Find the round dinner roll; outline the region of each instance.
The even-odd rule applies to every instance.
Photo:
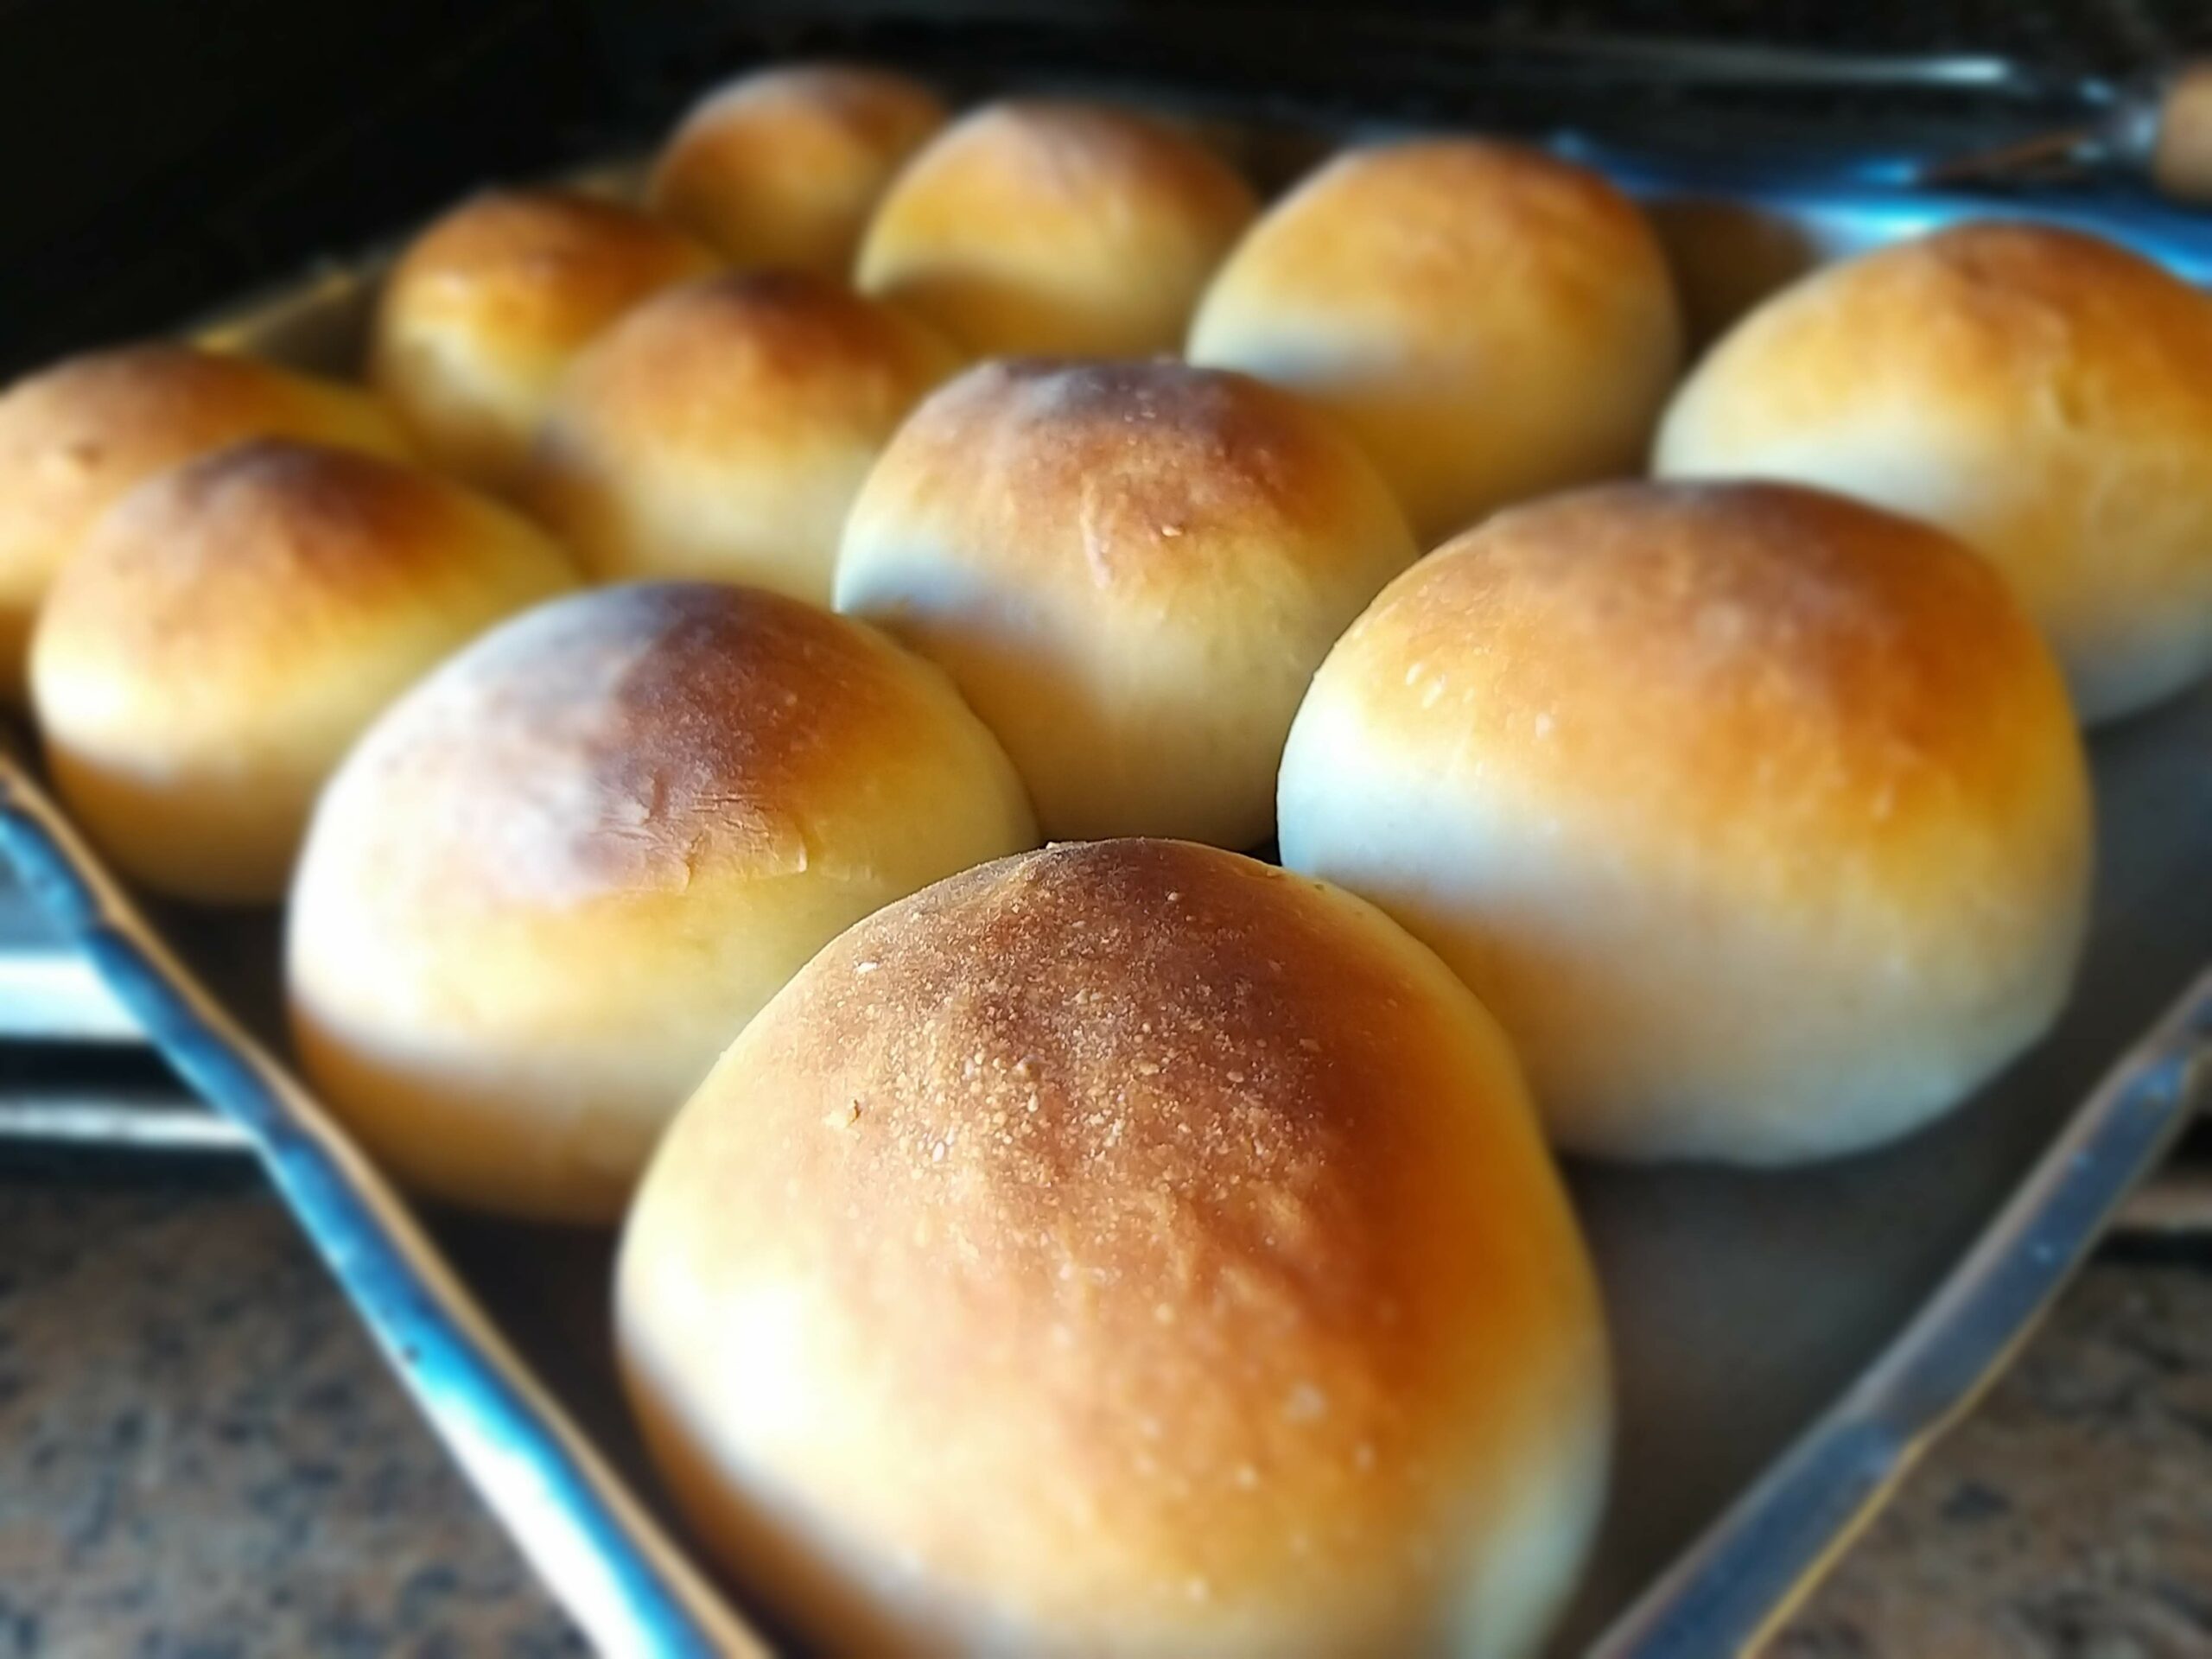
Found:
[[[412,242],[389,276],[378,302],[371,351],[371,376],[435,464],[480,486],[505,487],[519,472],[563,370],[587,342],[634,305],[663,288],[703,275],[715,264],[708,251],[679,231],[612,201],[556,190],[486,191],[447,213]]]
[[[1605,1344],[1593,1275],[1510,1053],[1491,1018],[1433,955],[1354,898],[1236,855],[1177,842],[1122,841],[1057,847],[955,876],[855,927],[820,953],[733,1046],[674,1123],[638,1195],[616,1269],[618,1350],[649,1450],[706,1544],[826,1653],[1142,1656],[1528,1655],[1575,1579],[1601,1503],[1611,1417]]]
[[[1438,138],[1351,150],[1324,166],[1271,209],[1236,248],[1208,289],[1189,335],[1192,361],[1244,371],[1302,391],[1347,423],[1393,485],[1425,547],[1514,500],[1641,468],[1651,433],[1680,365],[1682,327],[1662,246],[1637,207],[1596,173],[1529,149],[1463,138]]]
[[[739,267],[793,267],[838,280],[849,276],[868,217],[898,168],[945,122],[945,110],[933,92],[906,76],[880,69],[819,64],[775,67],[747,74],[709,93],[689,112],[655,162],[647,193],[652,212],[693,233]]]
[[[446,656],[499,618],[574,585],[575,573],[560,550],[518,516],[416,468],[346,451],[280,440],[254,440],[206,456],[143,483],[97,522],[56,579],[35,632],[29,665],[33,702],[52,778],[77,818],[124,874],[169,895],[219,902],[273,901],[283,895],[315,796],[358,735],[392,699]]]
[[[1625,485],[1592,488],[1505,513],[1431,556],[1389,588],[1331,653],[1299,715],[1284,760],[1280,798],[1283,861],[1370,899],[1440,951],[1512,1036],[1558,1141],[1605,1156],[1781,1163],[1850,1152],[1899,1135],[1946,1109],[2047,1029],[2067,994],[2082,938],[2090,880],[2091,809],[2082,748],[2056,665],[1993,569],[1937,531],[1824,493],[1785,486]]]
[[[903,315],[804,272],[763,271],[673,289],[639,307],[583,353],[563,381],[537,444],[523,496],[577,550],[596,579],[667,575],[753,584],[828,606],[842,521],[871,465],[909,409],[957,365],[951,348]]]
[[[2003,571],[2057,651],[2081,715],[2092,722],[2127,713],[2171,695],[2212,667],[2212,299],[2139,255],[2085,235],[2046,226],[1964,224],[1814,273],[1760,307],[1713,349],[1669,410],[1658,447],[1657,467],[1670,476],[1758,475],[1823,486],[1943,526],[1982,552]]]
[[[389,414],[359,391],[299,375],[251,358],[159,342],[107,350],[73,358],[19,381],[0,396],[0,698],[19,702],[24,694],[24,662],[34,618],[55,572],[105,510],[140,480],[197,455],[253,435],[289,436],[391,455],[404,454],[404,442]]]
[[[1349,439],[1292,397],[1247,378],[1158,359],[1130,363],[996,362],[976,367],[925,401],[893,441],[852,508],[836,569],[836,608],[874,620],[945,669],[1014,758],[1049,836],[1173,835],[1237,849],[1262,843],[1272,830],[1274,781],[1285,737],[1307,682],[1338,634],[1416,551],[1387,487]]]
[[[861,289],[905,306],[976,357],[1033,353],[1135,357],[1178,349],[1203,285],[1257,210],[1249,186],[1198,141],[1135,112],[1078,103],[1027,99],[988,105],[949,127],[916,156],[888,189],[866,234],[856,270]]]
[[[861,625],[768,593],[708,584],[654,584],[595,589],[518,617],[442,666],[374,724],[326,789],[312,823],[288,915],[288,983],[295,1042],[308,1073],[365,1145],[408,1184],[458,1203],[543,1219],[607,1223],[619,1215],[659,1129],[753,1014],[823,944],[857,918],[953,871],[1035,843],[1033,816],[1005,756],[938,672]]]

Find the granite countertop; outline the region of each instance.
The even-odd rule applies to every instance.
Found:
[[[550,1656],[585,1651],[373,1357],[367,1338],[274,1199],[245,1166],[193,1175],[0,1167],[0,1659],[88,1654],[183,1659],[283,1654]],[[1943,1655],[1943,1659],[2183,1659],[2212,1654],[2212,1264],[2104,1258],[2091,1266],[2005,1382],[1937,1451],[1773,1647],[1780,1659]]]

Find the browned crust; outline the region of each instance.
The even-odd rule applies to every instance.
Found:
[[[601,589],[545,607],[496,632],[428,682],[376,734],[360,758],[382,776],[374,795],[392,817],[378,833],[428,915],[444,906],[566,906],[606,894],[678,892],[704,876],[792,874],[833,853],[816,835],[816,821],[939,745],[933,724],[953,699],[924,700],[914,683],[929,671],[865,626],[761,590],[671,582]]]
[[[874,201],[901,164],[944,124],[945,108],[931,89],[907,77],[880,69],[834,64],[781,67],[748,75],[706,96],[688,114],[655,163],[648,193],[653,211],[698,235],[734,260],[798,264],[831,276],[845,275]]]
[[[378,310],[379,380],[395,371],[385,359],[402,330],[453,328],[479,335],[486,350],[527,357],[569,352],[647,294],[712,269],[712,256],[683,232],[614,202],[559,190],[485,191],[447,213],[415,238],[389,278]]]
[[[1231,582],[1237,548],[1262,563],[1370,563],[1398,527],[1386,486],[1338,429],[1296,397],[1245,375],[1160,359],[1127,362],[1023,359],[981,364],[927,399],[895,436],[855,508],[852,526],[894,547],[905,537],[945,543],[958,562],[1033,563],[1062,581],[1074,566],[1084,585],[1133,601],[1176,587],[1203,592]]]
[[[1281,288],[1319,304],[1329,296],[1357,315],[1369,309],[1448,319],[1479,302],[1475,284],[1503,277],[1551,284],[1560,310],[1595,312],[1610,306],[1625,281],[1642,277],[1664,293],[1668,285],[1664,256],[1655,234],[1634,203],[1600,174],[1526,146],[1450,137],[1348,150],[1318,170],[1263,219],[1226,275],[1256,297]]]
[[[819,423],[886,437],[915,401],[956,365],[950,348],[912,319],[821,277],[791,270],[744,274],[683,286],[647,301],[615,326],[580,359],[563,383],[550,424],[555,449],[582,429],[616,443],[626,436],[661,451],[715,453],[738,444],[777,446],[785,433]]]
[[[2045,422],[2129,438],[2163,435],[2212,447],[2212,302],[2155,263],[2101,238],[2055,226],[1989,221],[1955,226],[1813,274],[1754,312],[1686,385],[1678,408],[1710,421],[1724,411],[1699,405],[1707,385],[1732,375],[1740,391],[1745,370],[1758,363],[1757,394],[1742,406],[1744,422],[1819,421],[1827,410],[1897,391],[1982,413],[1999,428],[2029,429]]]
[[[1324,677],[1351,695],[1385,747],[1478,765],[1492,790],[1605,799],[1605,816],[1631,835],[1691,836],[1717,860],[1738,839],[1747,861],[1785,862],[1817,883],[1824,847],[1891,858],[1940,882],[1944,863],[1911,856],[1930,827],[2042,812],[2079,795],[2066,695],[2050,654],[1993,568],[1940,531],[1821,492],[1772,484],[1633,484],[1595,487],[1505,512],[1430,556],[1388,588],[1337,649]]]
[[[405,453],[399,430],[383,409],[359,390],[310,379],[252,359],[169,344],[146,344],[76,357],[15,384],[0,399],[0,678],[13,691],[32,614],[49,581],[103,511],[148,475],[227,443],[257,435],[287,435],[392,456]]]
[[[909,163],[883,198],[860,251],[856,280],[863,289],[909,306],[971,352],[1050,351],[1125,356],[1176,348],[1205,281],[1257,211],[1245,181],[1202,143],[1135,112],[1071,101],[1022,99],[984,105],[944,130]]]
[[[287,440],[259,439],[232,446],[149,480],[105,515],[58,581],[46,614],[81,648],[92,629],[101,653],[119,669],[158,675],[165,660],[191,664],[194,671],[270,683],[290,663],[309,667],[334,632],[392,605],[432,607],[441,588],[467,589],[500,572],[538,567],[546,594],[569,584],[567,565],[555,546],[521,518],[428,473],[378,458]]]

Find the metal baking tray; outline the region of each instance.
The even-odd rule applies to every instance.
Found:
[[[1610,1512],[1586,1580],[1554,1649],[1648,1659],[1739,1651],[1777,1625],[1938,1433],[2000,1370],[2133,1185],[2212,1087],[2212,684],[2098,735],[2093,747],[2101,828],[2097,902],[2079,988],[2056,1031],[1951,1116],[1900,1144],[1846,1161],[1787,1173],[1574,1166],[1569,1174],[1604,1281],[1617,1347],[1622,1425]],[[750,1593],[696,1565],[644,1460],[614,1382],[607,1304],[610,1243],[604,1236],[474,1218],[398,1196],[289,1068],[278,1006],[275,913],[208,913],[149,901],[118,883],[46,792],[27,747],[0,745],[0,853],[155,1045],[250,1143],[431,1423],[580,1627],[606,1652],[654,1656],[774,1650]],[[2212,225],[2128,195],[1938,196],[1832,175],[1808,181],[1591,152],[1651,207],[1674,248],[1700,332],[1815,258],[1994,210],[2085,225],[2133,243],[2199,282],[2212,280]],[[380,263],[333,264],[200,332],[325,372],[353,369]],[[1317,149],[1315,130],[1255,126],[1230,135],[1262,181],[1277,181]]]

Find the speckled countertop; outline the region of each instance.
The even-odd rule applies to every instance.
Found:
[[[0,1167],[0,1659],[86,1655],[200,1659],[267,1654],[549,1656],[585,1650],[435,1446],[285,1216],[250,1173],[172,1177]],[[2192,1659],[2212,1654],[2212,1266],[2104,1260],[2091,1267],[2007,1379],[1919,1472],[1774,1648],[1780,1659],[1939,1656],[1945,1659]]]

